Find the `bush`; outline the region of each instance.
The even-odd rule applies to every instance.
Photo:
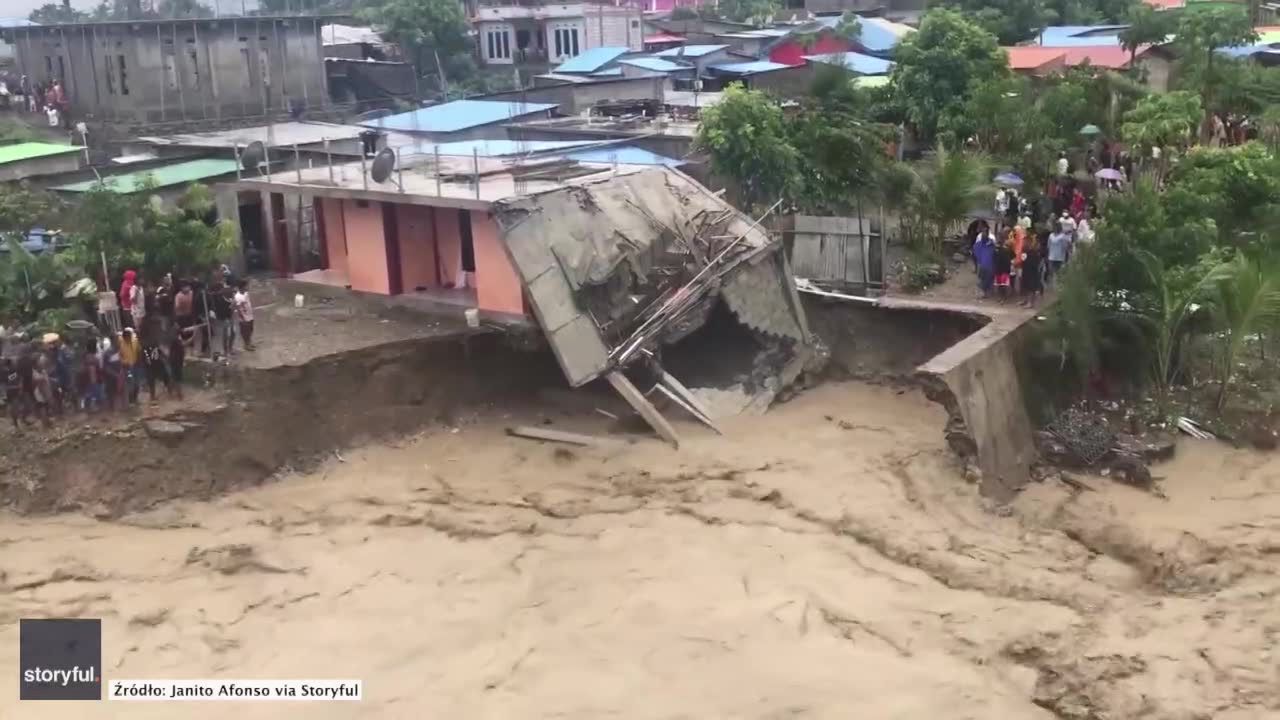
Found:
[[[917,293],[937,284],[944,282],[946,277],[945,266],[935,258],[926,254],[912,252],[897,264],[897,280],[900,287],[908,292]]]

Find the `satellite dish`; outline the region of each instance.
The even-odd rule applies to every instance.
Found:
[[[267,157],[266,146],[260,141],[253,141],[247,145],[241,154],[241,165],[246,170],[250,170],[257,171],[260,167]]]
[[[370,176],[373,181],[377,183],[383,183],[387,181],[396,165],[396,153],[391,149],[385,147],[378,152],[373,161],[370,170]]]

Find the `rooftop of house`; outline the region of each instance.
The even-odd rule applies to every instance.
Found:
[[[1119,33],[1128,27],[1127,25],[1097,25],[1095,26],[1049,26],[1044,28],[1036,39],[1036,44],[1043,47],[1075,47],[1120,46]]]
[[[811,62],[840,66],[860,75],[880,75],[888,73],[895,63],[877,57],[855,52],[845,52],[814,55],[804,55],[804,59]]]
[[[655,33],[643,36],[643,44],[655,44],[675,42],[683,42],[686,40],[683,36],[666,33]]]
[[[584,115],[514,123],[512,127],[553,133],[559,131],[578,134],[597,134],[604,137],[652,135],[685,138],[692,138],[697,134],[698,125],[697,121],[656,118],[595,118]],[[719,101],[723,93],[698,93],[701,101],[698,107],[706,107]],[[668,92],[663,101],[666,105],[679,104],[681,94]],[[692,98],[694,93],[684,93]]]
[[[39,24],[26,18],[20,17],[0,17],[0,28],[25,27],[35,26]]]
[[[655,57],[667,58],[678,57],[702,57],[728,48],[728,45],[720,44],[706,44],[704,45],[686,45],[669,49],[656,53]]]
[[[89,32],[95,28],[107,29],[115,27],[133,30],[141,26],[149,27],[179,25],[191,28],[192,18],[166,18],[154,17],[123,20],[114,20],[62,23],[43,25],[36,23],[19,26],[25,31],[36,33],[56,33],[68,35],[74,30],[83,29]],[[198,22],[203,26],[228,25],[238,23],[241,28],[247,28],[253,23],[278,23],[283,24],[296,23],[305,29],[314,29],[318,33],[319,29],[326,24],[350,19],[350,14],[344,14],[254,15],[256,16],[227,15],[199,18]],[[0,29],[13,30],[12,26],[0,25]]]
[[[199,159],[152,168],[147,170],[107,177],[101,181],[106,188],[118,193],[129,194],[145,189],[149,182],[156,188],[171,187],[230,174],[237,171],[238,164],[235,160],[225,159]],[[91,191],[100,182],[96,179],[54,187],[53,190],[72,193],[79,193]]]
[[[1130,52],[1119,46],[1105,46],[1103,47],[1080,47],[1054,48],[1063,52],[1065,64],[1069,66],[1075,66],[1087,63],[1095,67],[1109,69],[1123,69],[1129,67],[1131,56]],[[1152,45],[1144,45],[1136,48],[1136,58],[1143,58],[1151,49]]]
[[[1059,60],[1065,60],[1065,51],[1061,48],[1057,48],[1034,46],[1014,46],[1004,48],[1007,56],[1010,69],[1017,70],[1034,70]]]
[[[470,156],[441,156],[438,175],[433,154],[402,154],[400,160],[402,169],[383,183],[377,183],[367,176],[359,163],[341,163],[264,176],[234,180],[230,184],[241,190],[277,189],[288,192],[304,191],[315,196],[388,201],[412,204],[479,209],[486,209],[499,201],[544,193],[581,184],[644,171],[651,166],[577,162],[554,156],[543,158],[474,158]]]
[[[323,45],[361,44],[382,44],[383,40],[380,34],[370,26],[356,26],[334,23],[321,26],[321,40]]]
[[[459,131],[554,110],[558,105],[549,103],[528,103],[476,100],[459,100],[390,116],[363,124],[368,127],[409,132],[429,132],[442,133]]]
[[[643,148],[610,144],[610,145],[590,147],[565,153],[564,157],[586,163],[599,163],[627,165],[659,165],[669,167],[676,167],[685,163],[684,161],[659,154]]]
[[[491,7],[478,7],[472,19],[475,22],[497,22],[518,19],[547,19],[581,17],[588,15],[593,17],[607,15],[638,15],[640,10],[625,6],[617,7],[597,4],[577,3],[575,4],[551,4],[535,6],[522,6],[514,5]]]
[[[73,153],[83,151],[82,147],[61,144],[38,142],[25,142],[6,145],[0,145],[0,164],[5,164],[35,159],[49,156]]]
[[[259,141],[269,146],[310,145],[330,141],[354,139],[366,128],[360,126],[315,122],[285,122],[271,125],[247,127],[221,131],[138,137],[137,142],[159,146],[179,146],[213,148],[231,148],[235,146],[243,147],[254,141]]]
[[[690,67],[663,58],[655,57],[636,57],[620,60],[621,64],[629,65],[656,72],[676,72],[690,69]]]
[[[910,26],[875,17],[863,17],[859,19],[860,35],[856,43],[871,52],[889,52],[899,44],[903,38],[916,30]],[[821,17],[816,21],[825,27],[833,29],[838,26],[841,17]]]
[[[595,73],[632,50],[626,47],[600,47],[587,50],[552,69],[553,73]]]
[[[741,76],[746,76],[788,69],[790,65],[768,61],[749,61],[745,62],[728,63],[713,65],[711,69],[720,73]]]

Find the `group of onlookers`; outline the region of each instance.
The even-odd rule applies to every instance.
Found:
[[[33,83],[27,75],[16,77],[7,74],[0,77],[0,110],[26,111],[33,114],[44,114],[50,127],[69,127],[69,102],[61,82],[56,80]]]
[[[1052,209],[1032,202],[1010,188],[999,188],[995,202],[995,227],[986,219],[975,220],[969,227],[968,238],[980,293],[984,299],[995,295],[1000,303],[1021,295],[1020,305],[1034,307],[1042,297],[1045,288],[1068,263],[1075,247],[1093,242],[1094,236],[1091,221],[1095,213],[1080,188],[1061,180],[1052,191]]]
[[[26,340],[0,361],[0,377],[4,382],[4,396],[14,429],[37,419],[48,426],[54,418],[75,411],[91,413],[125,409],[138,403],[141,389],[146,386],[151,402],[157,402],[157,385],[163,386],[170,395],[181,400],[187,354],[196,350],[216,361],[231,356],[238,329],[245,350],[253,350],[254,314],[246,280],[236,281],[230,271],[223,265],[208,284],[186,279],[175,284],[168,274],[158,285],[149,284],[134,270],[125,271],[119,292],[118,316],[101,318],[98,327],[76,340],[77,331],[48,334],[37,340]]]

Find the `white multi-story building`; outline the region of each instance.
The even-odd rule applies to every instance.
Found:
[[[471,20],[476,33],[479,60],[486,65],[538,64],[558,64],[592,49],[606,47],[624,47],[636,51],[643,50],[642,13],[637,7],[590,4],[550,4],[533,6],[476,7]]]

